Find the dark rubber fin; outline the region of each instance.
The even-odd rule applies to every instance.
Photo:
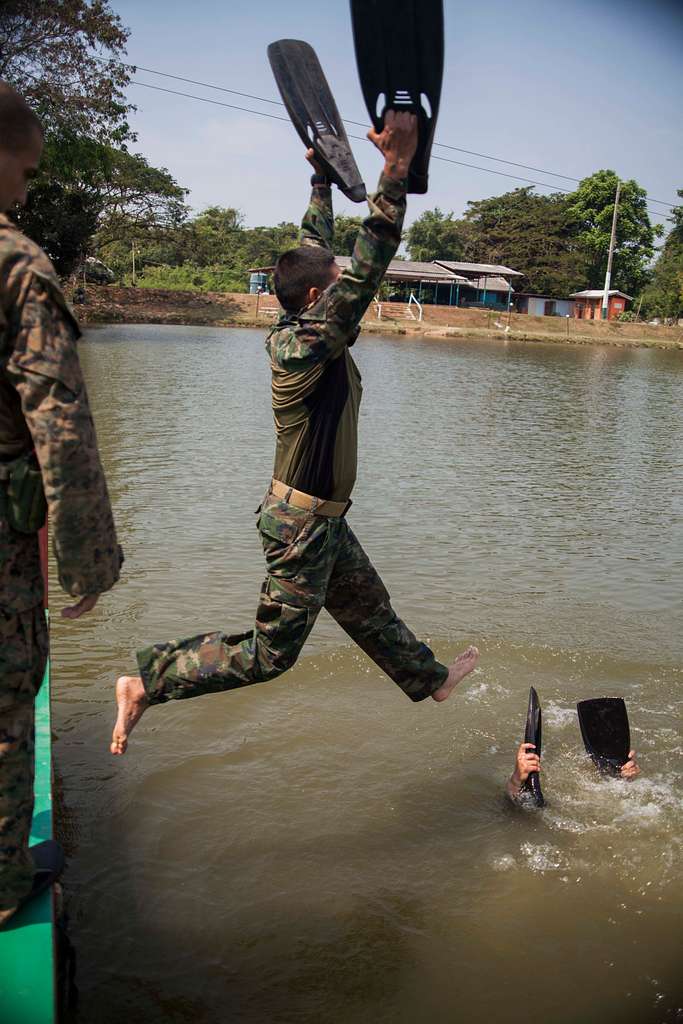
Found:
[[[409,111],[418,115],[419,123],[418,147],[410,167],[407,192],[420,194],[427,193],[429,162],[440,101],[444,61],[443,0],[350,0],[356,56],[361,86],[368,111],[376,131],[381,131],[386,109]]]
[[[581,733],[586,750],[600,770],[617,775],[628,760],[630,745],[630,730],[626,707],[623,698],[599,698],[578,702],[577,708]]]
[[[355,202],[362,202],[366,197],[366,191],[332,94],[315,52],[309,44],[299,40],[283,39],[269,44],[267,52],[271,67],[284,104],[298,134],[306,146],[313,149],[328,178],[335,183],[348,198]]]
[[[535,745],[534,753],[541,756],[542,732],[542,714],[540,704],[536,690],[530,687],[524,743],[531,743]],[[540,784],[539,772],[531,772],[525,784],[525,789],[531,793],[537,806],[543,807],[545,803]]]

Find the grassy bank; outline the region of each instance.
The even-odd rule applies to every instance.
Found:
[[[683,328],[634,323],[569,320],[559,317],[536,317],[514,313],[510,316],[484,310],[424,305],[422,322],[413,319],[407,306],[383,302],[380,307],[372,304],[362,325],[366,331],[437,338],[513,340],[517,341],[626,347],[651,347],[683,350]],[[236,293],[201,293],[107,286],[88,286],[85,303],[77,306],[76,311],[83,326],[98,323],[146,323],[197,326],[266,326],[274,321],[280,310],[274,296],[259,296]]]

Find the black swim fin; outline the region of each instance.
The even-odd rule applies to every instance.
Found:
[[[407,192],[420,194],[427,193],[429,162],[440,101],[444,60],[443,0],[350,0],[356,56],[361,86],[369,114],[376,131],[381,131],[386,110],[408,111],[419,115],[419,146],[410,167]]]
[[[305,145],[313,149],[328,178],[335,183],[348,198],[355,202],[362,202],[366,197],[366,190],[352,152],[340,115],[315,51],[308,43],[298,40],[284,39],[269,44],[267,53],[280,94],[294,126]]]
[[[524,743],[534,743],[536,749],[532,752],[540,757],[541,753],[542,733],[542,714],[539,700],[535,687],[530,687]],[[525,784],[525,789],[531,793],[535,804],[539,807],[543,807],[545,803],[540,784],[539,772],[531,772]]]
[[[625,704],[623,698],[599,698],[578,702],[577,708],[582,737],[586,750],[600,770],[617,775],[628,760],[630,748],[630,728]]]

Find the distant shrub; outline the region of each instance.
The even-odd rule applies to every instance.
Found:
[[[146,266],[137,280],[138,286],[142,288],[204,292],[247,292],[247,287],[245,281],[233,271],[221,266],[199,267],[190,263],[186,263],[181,266]]]

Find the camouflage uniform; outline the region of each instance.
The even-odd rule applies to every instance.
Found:
[[[322,606],[414,702],[428,697],[443,684],[449,672],[394,613],[386,588],[342,515],[328,516],[297,507],[269,490],[259,511],[258,526],[265,554],[267,574],[262,587],[254,629],[241,634],[210,633],[175,642],[157,644],[138,652],[137,659],[146,692],[152,704],[236,688],[276,677],[294,664]],[[274,479],[315,498],[349,504],[356,473],[357,419],[362,389],[360,374],[348,350],[358,336],[360,322],[399,244],[405,208],[405,184],[382,176],[377,193],[369,200],[370,212],[359,232],[350,268],[311,306],[296,312],[286,311],[270,333],[266,345],[271,363],[276,442]],[[330,187],[315,185],[302,226],[302,243],[331,248],[334,227]]]
[[[18,533],[7,520],[7,464],[35,448],[49,509],[53,546],[62,587],[74,597],[106,591],[118,580],[121,558],[76,347],[79,329],[63,297],[53,268],[46,255],[0,214],[0,910],[15,906],[30,888],[33,872],[27,849],[33,805],[33,764],[34,700],[43,677],[48,647],[43,601],[43,587],[37,534]]]

